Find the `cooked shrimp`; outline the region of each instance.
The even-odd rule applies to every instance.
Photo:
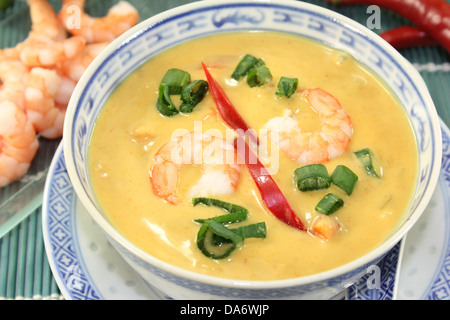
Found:
[[[51,5],[45,0],[28,0],[27,3],[29,7],[30,11],[30,16],[32,23],[32,28],[29,34],[30,37],[39,36],[44,36],[49,38],[55,41],[60,41],[66,38],[66,32],[56,13]]]
[[[31,70],[27,85],[25,92],[25,100],[27,115],[38,133],[40,133],[43,137],[51,139],[58,138],[62,136],[63,125],[67,104],[60,105],[56,102],[67,102],[71,92],[75,86],[73,82],[63,78],[56,70],[36,67]]]
[[[9,53],[2,51],[0,54],[0,102],[5,101],[10,101],[16,104],[23,110],[25,109],[24,94],[25,86],[28,75],[28,69],[22,62],[18,60],[10,57]]]
[[[73,57],[84,48],[86,40],[82,37],[73,37],[67,38],[67,34],[62,24],[59,20],[52,6],[45,0],[27,0],[28,6],[29,4],[32,27],[26,40],[16,46],[19,53],[20,58],[27,66],[32,67],[40,66],[45,67],[53,67],[62,62]]]
[[[59,41],[55,41],[48,37],[44,36],[36,36],[29,36],[24,42],[18,45],[18,49],[20,50],[20,58],[28,67],[53,67],[77,55],[85,46],[86,40],[82,37],[72,37]]]
[[[30,121],[28,121],[26,114],[19,106],[10,101],[0,102],[0,188],[23,176],[27,171],[38,149],[38,140],[34,129]]]
[[[103,42],[97,43],[87,44],[83,50],[74,57],[64,62],[60,68],[60,69],[66,76],[74,81],[78,82],[84,72],[90,64],[95,58],[110,42]]]
[[[153,164],[150,171],[150,178],[154,193],[159,197],[173,204],[178,203],[177,193],[180,170],[183,166],[188,164],[199,165],[204,172],[197,184],[192,187],[189,193],[189,197],[195,197],[232,194],[237,187],[240,176],[240,167],[237,163],[236,158],[236,154],[233,145],[228,143],[220,137],[203,133],[188,133],[181,136],[177,136],[162,146],[156,154]]]
[[[10,59],[19,60],[20,58],[20,57],[18,49],[14,47],[15,48],[8,48],[0,49],[0,60],[6,59]]]
[[[277,130],[279,133],[278,147],[291,159],[302,164],[323,163],[344,153],[347,148],[352,136],[352,124],[350,118],[335,97],[321,89],[308,89],[302,91],[302,97],[306,99],[312,107],[319,114],[321,121],[321,126],[319,130],[314,132],[304,132],[299,128],[297,120],[290,116],[277,117],[270,120],[266,123],[265,127],[268,131]]]
[[[63,0],[61,10],[59,14],[61,21],[68,31],[73,35],[83,36],[88,42],[98,42],[111,41],[138,23],[139,16],[138,11],[130,4],[126,1],[122,1],[111,7],[105,17],[98,18],[92,17],[86,13],[84,11],[85,0]]]

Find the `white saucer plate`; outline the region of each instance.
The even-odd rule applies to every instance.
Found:
[[[450,300],[450,129],[441,121],[443,148],[441,171],[438,184],[431,200],[423,214],[414,226],[407,234],[402,243],[401,254],[402,258],[397,273],[397,284],[394,295],[396,299],[403,300]]]

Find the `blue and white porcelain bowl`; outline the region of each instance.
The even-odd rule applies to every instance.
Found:
[[[64,154],[69,175],[77,195],[89,213],[105,233],[112,244],[129,264],[147,281],[173,298],[188,299],[302,299],[327,299],[337,294],[360,278],[396,244],[416,222],[429,202],[439,176],[442,147],[439,119],[426,86],[419,74],[401,55],[371,30],[335,12],[308,3],[276,0],[257,1],[245,0],[241,1],[215,0],[196,2],[161,13],[141,23],[117,39],[96,59],[85,73],[76,88],[67,111],[64,133]],[[242,30],[267,30],[285,32],[308,37],[348,52],[383,79],[400,100],[413,126],[419,149],[419,177],[409,210],[398,227],[384,243],[361,258],[335,269],[306,277],[275,281],[235,281],[198,274],[175,267],[157,259],[139,249],[114,229],[103,215],[91,189],[87,159],[90,138],[97,118],[106,101],[117,85],[148,59],[170,47],[191,39],[217,33]]]

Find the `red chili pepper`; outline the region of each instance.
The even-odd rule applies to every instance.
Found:
[[[424,31],[412,26],[401,26],[387,31],[380,34],[381,37],[389,43],[395,48],[399,50],[401,49],[414,47],[419,46],[428,46],[437,44],[437,42],[432,38]]]
[[[276,217],[280,220],[293,227],[305,231],[307,230],[288,202],[272,177],[250,148],[245,140],[245,137],[241,135],[236,138],[234,145],[238,155],[245,163],[252,177],[256,184],[261,195],[262,199],[267,207],[272,213]]]
[[[259,141],[256,135],[253,130],[251,130],[244,120],[236,110],[227,97],[220,86],[210,73],[206,66],[202,61],[202,65],[209,84],[209,89],[212,95],[217,107],[220,114],[223,119],[232,129],[237,130],[238,133],[241,132],[245,135],[250,137],[254,143],[259,145]]]
[[[450,4],[444,0],[367,0],[326,0],[331,3],[345,5],[351,5],[360,4],[375,5],[395,12],[414,23],[419,29],[424,31],[439,43],[450,53]]]
[[[203,68],[209,84],[209,89],[220,113],[225,122],[229,124],[233,129],[238,130],[238,136],[235,141],[234,145],[238,155],[245,163],[260,192],[263,201],[275,217],[293,227],[306,232],[306,229],[302,222],[291,207],[274,180],[267,170],[247,144],[244,137],[249,137],[253,143],[257,143],[258,139],[253,131],[249,129],[246,123],[238,113],[229,100],[218,83],[209,72],[206,66],[202,63]]]

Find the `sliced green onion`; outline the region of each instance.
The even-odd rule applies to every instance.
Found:
[[[166,116],[171,117],[179,113],[176,107],[172,101],[170,96],[176,94],[181,94],[183,88],[189,83],[190,79],[190,75],[186,72],[179,69],[169,69],[166,73],[161,82],[159,88],[159,92],[157,104],[157,108],[160,113]]]
[[[251,55],[247,54],[241,60],[232,74],[232,78],[236,80],[238,80],[247,75],[251,68],[253,68],[255,64],[258,60],[257,58]]]
[[[249,238],[265,238],[266,236],[266,226],[265,222],[258,222],[258,223],[231,229],[230,230],[239,235],[244,239]]]
[[[331,179],[333,183],[342,189],[349,195],[352,193],[358,179],[358,177],[352,170],[347,167],[343,165],[338,165],[331,176]]]
[[[268,81],[272,79],[272,75],[269,69],[265,65],[261,65],[261,66],[254,68],[252,68],[249,72],[247,76],[247,82],[250,87],[258,87],[263,85]]]
[[[329,215],[335,212],[340,208],[342,207],[344,203],[343,199],[336,195],[331,193],[329,193],[323,197],[316,206],[315,208],[317,211],[322,213],[326,215]]]
[[[321,164],[312,164],[310,165],[306,165],[295,170],[294,175],[294,179],[296,182],[297,186],[300,191],[307,191],[325,189],[329,187],[331,183],[330,177],[325,166]]]
[[[267,81],[272,79],[272,75],[269,70],[265,65],[264,60],[255,57],[251,55],[247,54],[241,60],[232,74],[232,79],[238,80],[247,75],[247,82],[250,87],[263,86]]]
[[[243,239],[252,238],[266,238],[266,227],[265,222],[258,222],[260,223],[250,224],[252,225],[243,226],[231,229],[228,229],[231,231],[242,237]],[[230,241],[226,239],[217,235],[214,235],[212,241],[215,245],[219,245]]]
[[[159,95],[157,103],[157,108],[160,113],[166,116],[170,117],[176,115],[178,112],[170,97],[169,88],[165,83],[161,83],[159,89]]]
[[[195,107],[204,97],[208,89],[208,82],[201,80],[196,80],[190,83],[190,75],[189,73],[179,69],[174,68],[167,71],[159,87],[159,94],[157,104],[157,108],[161,114],[171,117],[180,112],[178,111],[171,99],[171,95],[181,95],[181,105],[179,106],[179,110],[184,113],[191,113]]]
[[[213,220],[209,220],[209,221],[202,225],[198,233],[197,238],[197,246],[205,256],[215,259],[222,259],[228,257],[236,248],[242,244],[243,240],[240,236],[231,231],[220,223]],[[213,239],[214,235],[216,235],[227,240],[226,242],[220,243],[218,246]]]
[[[190,113],[195,107],[204,97],[208,89],[208,82],[203,80],[195,80],[189,84],[184,87],[181,92],[181,97],[182,103],[180,106],[180,111],[184,113]]]
[[[290,78],[282,76],[280,79],[277,86],[278,90],[275,95],[284,96],[288,98],[289,98],[294,94],[297,89],[298,83],[298,78]]]
[[[239,234],[232,231],[219,222],[218,222],[214,220],[209,220],[204,223],[204,224],[208,226],[214,233],[215,234],[219,236],[229,240],[234,243],[237,246],[241,245],[244,239]]]
[[[199,198],[194,198],[193,197],[192,202],[195,207],[198,204],[202,204],[208,206],[214,206],[222,209],[230,213],[239,213],[244,212],[245,216],[244,220],[247,216],[248,210],[245,208],[241,206],[233,204],[223,201],[217,199],[201,197],[197,197]],[[232,223],[231,221],[228,223]],[[234,222],[238,222],[240,221],[236,221]]]
[[[372,176],[379,177],[380,177],[375,168],[373,162],[374,162],[374,158],[373,154],[369,148],[365,148],[355,152],[354,153],[356,156],[361,162],[365,169],[367,174]]]
[[[207,206],[214,206],[229,212],[228,214],[205,219],[196,219],[195,222],[203,224],[202,225],[197,235],[197,246],[205,256],[215,259],[222,259],[228,257],[232,251],[241,246],[244,239],[251,237],[258,238],[266,238],[266,227],[264,222],[230,229],[224,225],[243,221],[247,218],[248,210],[240,206],[216,199],[206,198],[193,198],[192,200],[194,207],[198,204],[203,204]]]
[[[181,94],[182,90],[185,86],[189,84],[190,80],[190,74],[187,72],[179,69],[173,68],[174,69],[169,69],[166,73],[161,83],[165,84],[168,88],[169,92],[170,95],[179,94]]]
[[[246,220],[248,216],[248,211],[237,211],[239,212],[234,212],[224,215],[217,216],[212,218],[202,219],[198,219],[194,220],[195,222],[200,223],[204,223],[210,220],[214,220],[217,222],[224,224],[230,224],[240,222]]]

